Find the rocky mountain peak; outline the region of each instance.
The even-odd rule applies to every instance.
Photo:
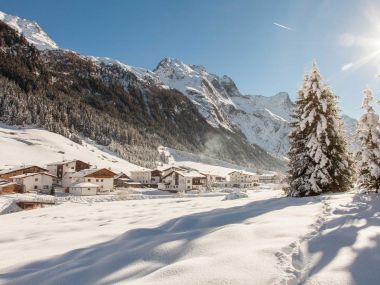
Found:
[[[42,50],[48,50],[57,49],[58,45],[50,38],[36,22],[20,18],[21,17],[6,14],[0,11],[0,20],[2,21],[15,30],[20,34],[24,36],[28,42],[34,45],[37,49]]]

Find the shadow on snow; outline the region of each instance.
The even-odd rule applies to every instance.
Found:
[[[226,225],[241,223],[246,220],[269,212],[283,209],[287,207],[319,202],[318,198],[301,199],[284,197],[251,202],[247,205],[224,209],[216,209],[211,211],[187,215],[170,220],[155,228],[143,228],[130,230],[112,240],[85,248],[74,250],[62,255],[44,260],[34,262],[0,275],[0,279],[8,284],[112,284],[122,281],[132,280],[152,273],[180,259],[191,248],[192,242],[203,236],[215,231]],[[161,246],[175,241],[181,245],[166,251],[160,251]],[[123,269],[123,273],[115,277],[106,279],[106,277]],[[144,266],[132,267],[136,262],[145,262]],[[72,237],[75,238],[75,232]]]

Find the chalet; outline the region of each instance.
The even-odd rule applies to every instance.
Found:
[[[10,177],[12,178],[10,179],[14,182],[22,189],[21,192],[24,192],[39,191],[50,194],[52,190],[53,180],[56,177],[48,173],[25,173],[27,174],[22,174]]]
[[[83,182],[81,183],[75,184],[69,187],[69,193],[73,195],[85,196],[96,195],[97,195],[99,190],[99,186],[96,184],[91,183],[87,182]]]
[[[149,169],[145,169],[143,170],[131,171],[131,176],[130,176],[133,181],[138,182],[142,184],[151,184],[152,178],[151,173],[152,175],[152,171]]]
[[[179,192],[183,192],[193,190],[203,190],[206,186],[207,180],[206,176],[196,171],[183,171],[173,170],[173,171],[162,177],[162,182],[158,184],[158,189],[163,190]]]
[[[162,176],[162,171],[158,170],[159,169],[155,169],[151,171],[151,183],[153,184],[157,184],[161,182]]]
[[[263,175],[259,175],[258,180],[259,178],[259,183],[267,184],[268,183],[279,183],[280,178],[279,177],[277,174],[261,174]]]
[[[187,171],[190,169],[186,169],[182,167],[175,166],[172,166],[168,167],[161,169],[161,175],[162,177],[165,176],[173,171],[177,170],[178,171]]]
[[[125,188],[129,187],[129,185],[132,181],[132,180],[129,176],[124,173],[118,173],[114,178],[114,186],[117,187]]]
[[[54,163],[47,164],[46,167],[48,169],[49,173],[56,176],[59,180],[62,179],[66,172],[77,172],[86,169],[90,169],[91,165],[82,161],[78,160],[64,160],[66,161],[62,161]]]
[[[3,179],[9,179],[10,177],[20,175],[29,173],[33,173],[48,172],[48,170],[35,165],[31,165],[29,166],[22,166],[10,169],[1,170],[0,173],[0,178]]]
[[[230,187],[245,188],[251,187],[257,185],[259,182],[259,176],[255,173],[253,173],[245,171],[233,171],[228,174],[228,183]]]
[[[69,187],[75,184],[86,182],[95,184],[99,186],[98,191],[97,189],[97,194],[107,194],[113,190],[114,184],[114,178],[117,174],[106,168],[102,168],[100,169],[86,169],[73,173],[68,172],[64,176],[62,180],[62,186],[67,190],[69,190]]]
[[[7,180],[4,180],[0,179],[0,195],[3,194],[7,194],[17,192],[18,190],[17,184],[15,182],[11,182]]]

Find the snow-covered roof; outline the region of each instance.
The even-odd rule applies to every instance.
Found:
[[[82,177],[87,176],[94,173],[99,171],[103,169],[107,169],[108,171],[113,172],[116,176],[116,172],[115,174],[112,170],[105,168],[90,168],[92,169],[87,169],[81,170],[77,172],[71,174],[72,177]]]
[[[193,178],[195,177],[206,178],[206,176],[196,171],[190,171],[186,172],[182,171],[174,171],[177,173],[182,176],[187,177]]]
[[[57,177],[48,173],[42,172],[38,173],[29,173],[13,176],[9,178],[23,178],[39,175],[46,175],[52,177]]]
[[[15,184],[15,182],[10,182],[6,180],[0,180],[0,187],[5,187],[6,186]]]
[[[233,173],[237,173],[247,175],[256,176],[259,174],[255,173],[254,173],[242,170],[237,170],[233,171],[227,174],[230,175]]]
[[[0,170],[0,175],[2,174],[6,174],[12,172],[25,169],[32,167],[37,167],[41,169],[43,169],[47,171],[49,171],[41,167],[34,165],[24,165],[22,166],[15,167],[13,168]]]
[[[70,186],[72,188],[96,188],[94,187],[98,188],[100,186],[92,183],[87,182],[83,182],[81,183],[80,183]]]
[[[147,173],[153,171],[150,169],[143,169],[139,170],[135,170],[129,172],[132,174],[133,173]]]

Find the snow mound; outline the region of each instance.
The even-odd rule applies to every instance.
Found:
[[[23,210],[17,205],[17,201],[13,199],[0,199],[0,215],[13,213]]]
[[[231,193],[230,193],[225,196],[223,200],[223,201],[230,200],[234,200],[244,198],[248,198],[248,194],[240,191],[236,191]]]

